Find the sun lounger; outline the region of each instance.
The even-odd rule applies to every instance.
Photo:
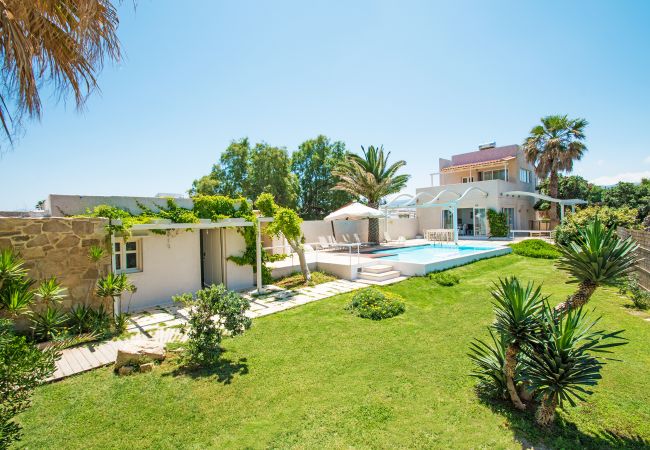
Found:
[[[403,245],[407,242],[404,236],[399,236],[397,240],[392,239],[390,235],[386,232],[384,232],[384,237],[386,241],[387,244],[394,245]]]

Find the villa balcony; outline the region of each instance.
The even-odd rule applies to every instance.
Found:
[[[459,183],[440,185],[417,189],[417,193],[426,192],[435,197],[443,191],[449,191],[449,197],[443,193],[440,200],[454,200],[454,193],[461,195],[468,189],[474,187],[478,188],[486,192],[488,198],[498,198],[501,193],[511,191],[521,191],[536,192],[532,183],[515,182],[500,180],[487,180],[485,181],[476,181],[465,183]],[[423,196],[421,201],[426,201],[431,200]]]

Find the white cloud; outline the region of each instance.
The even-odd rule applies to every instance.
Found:
[[[640,182],[642,178],[650,178],[650,171],[644,171],[642,172],[629,172],[608,176],[602,176],[595,179],[591,180],[591,183],[598,185],[613,185],[621,181],[628,182]]]

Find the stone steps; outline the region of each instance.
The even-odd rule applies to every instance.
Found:
[[[364,267],[358,275],[358,281],[369,284],[386,282],[400,277],[402,272],[395,270],[394,271],[392,266],[384,264],[375,264],[375,265]]]

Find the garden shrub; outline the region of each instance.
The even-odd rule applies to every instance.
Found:
[[[578,237],[578,230],[583,228],[593,221],[596,217],[604,224],[606,228],[612,228],[622,227],[635,229],[640,227],[638,220],[638,209],[626,207],[618,208],[613,208],[605,206],[589,206],[567,216],[564,222],[555,228],[555,241],[556,243],[565,245]]]
[[[58,357],[57,348],[51,347],[41,351],[24,337],[16,335],[13,330],[14,325],[10,320],[0,319],[0,448],[7,448],[13,443],[21,439],[21,426],[12,419],[30,406],[31,396],[35,388],[55,372],[55,362]]]
[[[232,291],[227,290],[223,284],[211,286],[198,291],[194,294],[188,293],[173,297],[173,301],[182,303],[187,308],[188,320],[187,324],[183,326],[183,332],[187,334],[188,340],[186,344],[184,357],[189,365],[203,367],[210,366],[217,362],[221,351],[220,343],[224,334],[235,335],[241,334],[251,326],[251,319],[244,314],[250,307],[249,301]]]
[[[545,259],[559,259],[560,253],[555,246],[541,239],[526,239],[526,240],[513,244],[508,245],[513,249],[513,253],[522,256]]]
[[[649,292],[642,288],[639,282],[639,278],[637,274],[630,274],[624,281],[619,290],[620,293],[629,297],[636,309],[645,310],[650,308],[650,292]]]
[[[438,272],[429,274],[429,278],[431,279],[441,286],[445,286],[447,287],[455,285],[460,282],[460,278],[456,274],[449,272]]]
[[[351,302],[346,308],[359,317],[375,320],[381,320],[399,315],[405,311],[405,306],[400,297],[377,290],[373,288],[368,288],[359,291],[354,295]]]
[[[488,209],[487,214],[490,232],[490,237],[507,237],[510,230],[506,215],[503,213],[498,212],[492,209]]]

